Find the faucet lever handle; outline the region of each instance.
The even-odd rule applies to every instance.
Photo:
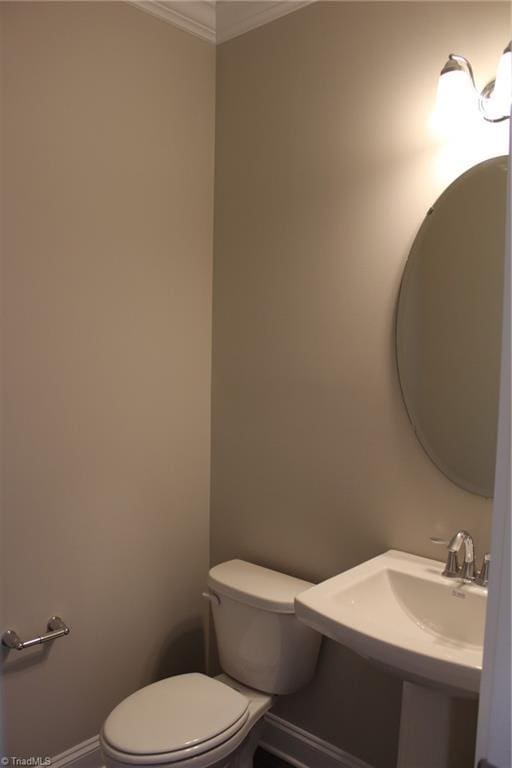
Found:
[[[490,553],[485,553],[483,560],[482,566],[480,570],[476,576],[474,580],[476,584],[480,586],[487,587],[488,585],[490,567],[491,557]]]
[[[460,571],[456,552],[448,550],[445,567],[441,575],[451,578],[458,578]],[[452,541],[446,539],[442,539],[438,537],[430,537],[430,541],[434,544],[449,547]]]

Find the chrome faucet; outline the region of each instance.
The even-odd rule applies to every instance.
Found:
[[[475,570],[475,556],[473,539],[470,533],[464,530],[459,530],[449,541],[431,537],[431,541],[436,544],[443,544],[447,546],[448,552],[446,563],[442,575],[449,578],[455,578],[460,579],[466,583],[475,583],[481,586],[487,586],[488,582],[490,562],[490,553],[485,554],[482,568],[477,573]],[[462,566],[459,564],[457,554],[463,546],[464,548],[464,560]]]
[[[448,555],[447,566],[451,554],[455,559],[455,564],[458,566],[457,554],[464,545],[464,559],[462,569],[457,567],[457,573],[448,572],[448,568],[445,568],[444,576],[463,578],[461,579],[467,583],[473,581],[475,573],[474,544],[472,537],[467,531],[460,530],[453,536],[448,545]]]

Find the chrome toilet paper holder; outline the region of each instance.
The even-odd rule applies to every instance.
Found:
[[[47,627],[47,632],[39,636],[26,641],[22,641],[16,631],[9,629],[3,633],[1,640],[3,646],[9,649],[20,651],[35,645],[46,643],[67,635],[70,633],[70,629],[59,616],[53,616],[48,620]]]

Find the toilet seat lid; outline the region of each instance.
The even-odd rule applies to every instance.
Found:
[[[192,673],[171,677],[140,689],[120,703],[107,718],[103,728],[103,736],[108,744],[118,751],[136,755],[154,755],[185,750],[195,753],[209,748],[211,742],[219,743],[222,739],[216,738],[226,731],[226,738],[232,735],[238,722],[242,726],[246,719],[249,702],[245,696],[217,680],[198,673]]]

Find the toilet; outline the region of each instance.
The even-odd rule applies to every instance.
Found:
[[[177,675],[146,686],[122,701],[107,718],[100,733],[100,745],[106,768],[125,768],[137,766],[158,766],[166,768],[252,768],[254,752],[260,739],[264,714],[269,710],[277,696],[293,693],[305,685],[313,676],[322,637],[295,619],[294,598],[313,585],[308,582],[240,560],[232,560],[213,567],[209,572],[208,591],[204,595],[211,603],[222,674],[215,678],[198,673]]]

